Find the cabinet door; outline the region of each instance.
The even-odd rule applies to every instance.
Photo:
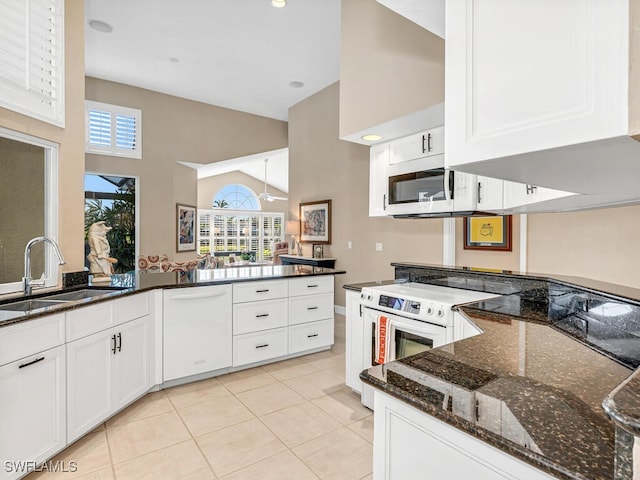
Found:
[[[503,180],[482,176],[477,176],[477,209],[480,211],[500,211],[503,207]]]
[[[50,457],[66,445],[65,351],[64,346],[60,346],[0,367],[0,450],[3,462],[0,477],[11,479],[20,477],[24,472],[9,472],[17,466],[5,465],[5,461],[24,462],[28,461],[41,462]]]
[[[389,142],[390,147],[389,156],[389,164],[393,164],[444,153],[444,127],[439,127],[430,130],[414,134]]]
[[[491,161],[479,166],[478,162],[627,134],[628,37],[628,1],[607,2],[579,0],[564,0],[560,2],[533,2],[494,0],[459,0],[446,2],[445,129],[445,154],[448,167],[475,163],[473,173],[490,173]],[[544,35],[539,29],[544,24]]]
[[[345,356],[346,366],[345,384],[358,393],[362,393],[362,382],[358,376],[364,368],[363,357],[364,359],[363,346],[364,333],[363,320],[361,315],[360,292],[352,291],[346,291],[346,354]]]
[[[532,205],[543,202],[555,199],[573,195],[573,193],[527,184],[523,184],[515,182],[504,181],[503,185],[504,199],[504,209],[506,210],[524,206]]]
[[[151,385],[150,364],[150,316],[145,316],[136,320],[131,321],[113,329],[116,336],[116,352],[112,358],[112,411],[116,411],[130,403],[148,391]]]
[[[232,358],[232,285],[219,285],[217,286],[195,287],[186,289],[164,290],[163,335],[163,375],[165,381],[219,369],[231,366]],[[285,290],[287,286],[286,280],[284,286]]]
[[[386,216],[387,194],[387,170],[389,159],[389,143],[374,145],[370,149],[369,195],[369,216]]]
[[[114,330],[108,330],[67,343],[67,399],[68,403],[67,422],[68,442],[73,441],[100,423],[111,414],[111,359],[116,343]]]

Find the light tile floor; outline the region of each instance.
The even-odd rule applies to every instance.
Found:
[[[373,413],[361,405],[359,397],[344,385],[345,359],[344,317],[336,315],[336,342],[331,350],[226,375],[149,394],[59,454],[54,460],[77,461],[77,473],[35,473],[28,476],[28,480],[78,479],[87,480],[172,480],[176,479],[269,480],[371,480],[372,465]]]

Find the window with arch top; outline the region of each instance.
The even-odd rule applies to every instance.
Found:
[[[256,194],[252,189],[240,184],[229,184],[224,187],[213,197],[212,208],[226,208],[236,210],[240,210],[261,211],[261,205]]]

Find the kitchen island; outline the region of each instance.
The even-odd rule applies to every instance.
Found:
[[[526,478],[631,479],[633,467],[632,444],[638,424],[638,387],[635,378],[625,381],[640,364],[640,340],[637,335],[640,318],[640,304],[633,289],[602,284],[576,279],[552,279],[507,273],[493,274],[464,270],[402,264],[396,265],[396,278],[503,293],[500,297],[458,307],[460,311],[484,332],[480,335],[370,369],[362,373],[361,380],[376,387],[374,457],[374,479],[402,478],[407,472],[428,469],[436,476],[438,471],[465,475],[465,468],[477,478]]]

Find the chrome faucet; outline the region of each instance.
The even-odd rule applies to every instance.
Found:
[[[31,249],[36,243],[43,242],[47,242],[52,245],[57,256],[60,264],[61,265],[65,264],[66,262],[61,252],[59,247],[55,241],[47,237],[42,236],[31,239],[27,244],[25,248],[24,259],[24,275],[23,279],[24,295],[31,295],[33,286],[40,287],[44,286],[44,280],[31,280]]]

